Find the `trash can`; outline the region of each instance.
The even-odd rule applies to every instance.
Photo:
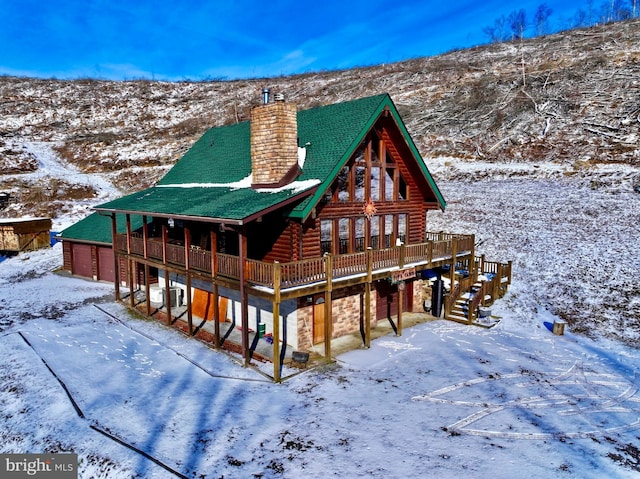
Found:
[[[262,323],[258,324],[258,338],[263,338],[265,334],[266,328],[266,324]]]
[[[441,317],[444,300],[444,281],[440,279],[433,282],[432,289],[432,294],[431,305],[432,315],[436,317]]]

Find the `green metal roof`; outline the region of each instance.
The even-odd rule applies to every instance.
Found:
[[[157,186],[98,206],[95,210],[166,216],[193,217],[201,220],[242,224],[256,218],[266,211],[290,205],[289,217],[304,219],[309,215],[342,167],[349,159],[384,110],[388,109],[394,117],[442,209],[447,205],[407,131],[390,97],[385,94],[349,101],[297,112],[299,145],[306,146],[306,157],[301,175],[288,187],[272,190],[251,188],[248,178],[251,172],[250,143],[250,122],[209,129],[160,181]]]
[[[111,218],[108,216],[104,216],[97,213],[93,213],[65,229],[57,235],[63,240],[71,240],[101,244],[111,245],[112,241],[111,226]],[[118,234],[126,232],[126,219],[124,214],[116,214],[116,222]],[[132,229],[139,229],[142,225],[142,217],[138,216],[131,216],[131,223]]]

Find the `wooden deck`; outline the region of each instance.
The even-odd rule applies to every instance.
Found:
[[[348,285],[366,282],[391,276],[393,272],[404,270],[419,272],[449,264],[464,263],[467,268],[472,269],[471,260],[480,261],[474,257],[474,235],[427,233],[426,242],[348,254],[332,255],[284,263],[259,261],[254,259],[245,259],[242,267],[240,257],[192,247],[188,248],[178,244],[164,243],[158,238],[150,238],[145,242],[143,238],[121,234],[116,236],[116,245],[118,254],[149,265],[178,272],[187,272],[203,278],[221,281],[240,281],[242,268],[246,283],[255,290],[271,295],[276,291],[284,297],[294,297],[309,294],[309,288],[323,290],[322,285],[330,282],[334,284],[342,282]],[[483,260],[483,265],[492,265]]]
[[[165,239],[142,237],[131,234],[115,235],[115,267],[117,271],[121,259],[125,259],[129,286],[133,284],[136,269],[131,263],[144,264],[145,271],[147,316],[150,316],[149,268],[154,267],[169,273],[184,275],[187,292],[187,329],[190,335],[195,333],[191,300],[191,281],[195,278],[210,282],[213,286],[214,319],[218,317],[218,286],[236,289],[240,293],[242,338],[241,350],[246,366],[250,361],[249,328],[249,294],[267,299],[272,304],[274,381],[280,381],[280,306],[282,301],[324,293],[324,358],[331,358],[332,328],[332,291],[358,285],[364,285],[364,331],[360,332],[364,347],[371,347],[371,295],[373,282],[382,279],[398,283],[398,303],[403,305],[404,283],[421,277],[420,271],[447,266],[451,287],[445,302],[445,319],[467,283],[476,282],[480,273],[491,273],[496,279],[491,282],[497,293],[502,293],[511,281],[511,263],[504,264],[491,262],[475,255],[475,236],[438,233],[426,233],[424,243],[404,245],[383,249],[369,249],[363,252],[335,255],[327,254],[321,257],[283,263],[259,261],[189,246],[189,238],[187,233],[185,244],[172,243]],[[166,307],[166,320],[168,325],[173,324],[173,306],[170,298]],[[402,335],[402,310],[400,307],[394,327],[396,334]],[[214,343],[220,345],[221,337],[219,321],[214,320]],[[462,321],[472,324],[475,317],[470,312]],[[165,289],[169,289],[169,274],[165,274]],[[119,282],[115,282],[116,298],[119,299]],[[130,295],[131,308],[135,307],[134,295]],[[459,269],[466,272],[458,274]]]

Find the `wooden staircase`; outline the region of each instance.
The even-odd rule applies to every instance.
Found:
[[[482,315],[482,307],[489,305],[504,295],[511,281],[511,263],[503,264],[486,262],[482,256],[476,262],[473,269],[468,277],[458,279],[451,289],[445,303],[445,318],[454,321],[466,324],[472,324],[484,327],[493,327],[499,320]],[[490,280],[478,280],[479,274],[492,276]]]

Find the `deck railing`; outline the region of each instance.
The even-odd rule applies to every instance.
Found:
[[[363,252],[359,253],[355,253],[333,256],[332,273],[332,279],[341,278],[353,275],[362,274],[367,272],[367,259],[366,257],[367,253]]]
[[[451,259],[455,247],[456,255],[469,254],[473,248],[474,237],[470,235],[455,235],[439,233],[428,233],[425,243],[405,245],[389,248],[331,256],[331,279],[337,279],[367,274],[370,268],[372,272],[391,270],[410,265],[423,264],[427,267],[436,262],[444,262]],[[280,286],[282,289],[311,284],[327,280],[327,256],[284,263],[267,262],[246,258],[244,274],[247,282],[268,287],[274,287],[275,265],[279,267]],[[167,263],[174,266],[185,266],[185,246],[178,244],[166,243],[163,248],[162,240],[155,238],[148,238],[146,248],[147,258],[162,262],[165,250]],[[241,264],[238,256],[221,253],[215,253],[216,274],[233,279],[240,279]],[[198,272],[212,274],[212,252],[193,247],[188,250],[189,268]],[[130,237],[128,250],[126,234],[119,234],[116,238],[116,248],[120,252],[144,257],[144,239],[135,235]],[[487,268],[498,268],[498,263],[491,263],[482,259],[482,264]],[[504,264],[500,273],[504,274]]]
[[[287,288],[309,284],[326,280],[326,259],[322,257],[280,264],[281,272],[281,284],[282,288]]]

